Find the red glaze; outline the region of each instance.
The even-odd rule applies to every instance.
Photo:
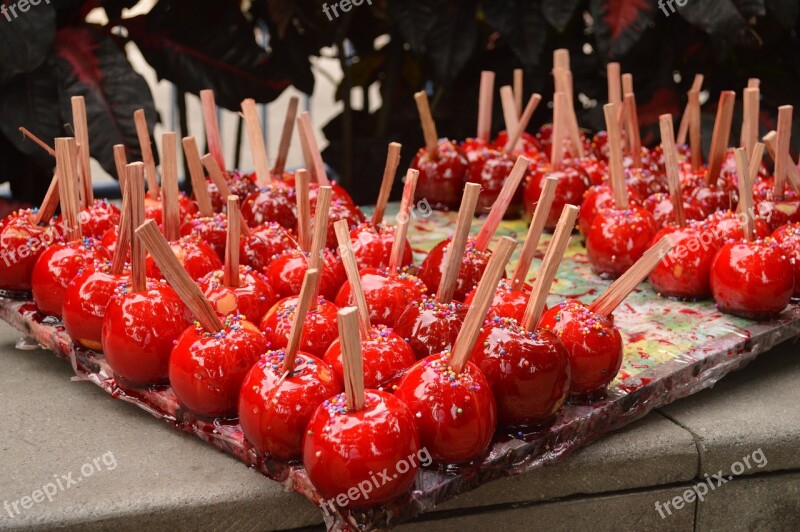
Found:
[[[468,153],[469,164],[465,181],[482,185],[475,211],[477,215],[488,214],[492,206],[496,201],[505,181],[514,165],[514,160],[501,151],[497,151],[487,147],[482,149],[475,149]],[[521,196],[518,193],[512,202],[517,204],[509,207],[509,212],[517,212]]]
[[[269,222],[250,229],[249,236],[241,241],[240,254],[240,259],[254,268],[263,272],[277,256],[289,250],[297,248],[296,238],[291,230],[285,228],[274,222]]]
[[[391,276],[387,271],[374,268],[368,268],[360,271],[360,277],[366,300],[370,310],[370,319],[373,324],[381,324],[393,327],[410,301],[418,301],[427,290],[423,282],[416,277],[403,272]],[[341,308],[355,304],[351,300],[351,288],[349,283],[345,282],[341,287],[335,300],[336,305]]]
[[[653,215],[654,220],[659,227],[663,227],[670,223],[675,223],[674,205],[668,193],[659,192],[651,195],[644,200],[642,206]],[[702,210],[693,203],[683,200],[684,215],[686,220],[702,220],[705,216]]]
[[[100,240],[100,243],[105,250],[109,257],[113,257],[116,250],[116,246],[118,238],[118,227],[112,227],[105,232]],[[128,250],[125,261],[130,261],[130,250]]]
[[[279,298],[299,295],[304,277],[308,267],[309,256],[298,249],[291,249],[276,258],[270,263],[265,272],[270,285]],[[333,252],[325,248],[322,252],[322,266],[319,284],[319,294],[329,300],[334,300],[341,285],[347,279],[342,262]]]
[[[277,460],[286,461],[298,459],[302,457],[302,443],[308,423],[319,405],[342,390],[340,382],[329,365],[317,358],[302,352],[296,353],[294,371],[286,377],[282,368],[285,355],[284,350],[267,351],[250,370],[242,385],[239,396],[239,419],[244,435],[260,454],[265,454]]]
[[[255,173],[246,174],[237,169],[230,172],[224,172],[224,176],[231,193],[239,197],[240,204],[244,202],[250,194],[258,191],[258,187],[255,181]],[[218,188],[214,182],[208,179],[206,184],[214,212],[222,212],[227,210],[227,198],[221,195]]]
[[[757,202],[755,211],[760,218],[762,218],[772,231],[783,225],[794,222],[800,222],[800,199],[786,197],[780,200],[772,199],[764,199]]]
[[[177,341],[169,360],[169,380],[174,393],[183,405],[197,414],[208,417],[236,417],[241,385],[251,368],[268,348],[267,341],[256,326],[240,317],[229,316],[225,319],[223,331],[215,333],[208,332],[198,324],[187,328]]]
[[[544,171],[546,167],[540,166],[538,170],[533,173],[528,180],[524,192],[524,199],[525,211],[528,216],[532,216],[542,191],[542,186],[544,179],[555,176],[558,180],[552,205],[545,225],[546,229],[551,230],[555,228],[563,208],[567,204],[577,205],[581,203],[586,192],[590,185],[590,181],[580,168],[566,163],[561,171]]]
[[[220,259],[224,261],[225,255],[228,222],[226,213],[218,213],[211,217],[201,217],[193,218],[182,225],[180,229],[181,236],[191,236],[211,247]]]
[[[193,321],[191,314],[177,294],[165,281],[148,280],[146,292],[131,292],[129,286],[119,287],[105,309],[101,338],[104,355],[116,376],[126,383],[136,386],[161,384],[168,382],[168,367],[171,353],[176,341]]]
[[[592,222],[597,215],[605,210],[615,208],[616,204],[613,191],[607,183],[589,188],[585,194],[581,206],[579,216],[579,229],[584,238],[587,235]],[[641,199],[636,191],[627,186],[629,202],[631,206],[641,205]]]
[[[223,282],[224,276],[223,270],[218,270],[211,272],[199,280],[198,285],[219,315],[225,316],[230,314],[243,315],[247,321],[258,323],[274,304],[279,300],[274,293],[263,276],[248,266],[240,266],[240,287],[226,287]]]
[[[329,508],[340,506],[355,509],[372,506],[387,502],[407,492],[413,483],[420,461],[420,439],[411,412],[402,402],[388,393],[366,389],[364,407],[355,412],[348,407],[345,394],[336,395],[320,405],[309,422],[303,442],[303,464],[310,480]],[[374,479],[377,472],[386,471],[391,481],[376,483]],[[401,462],[409,467],[398,466]],[[342,500],[342,496],[353,493]]]
[[[595,134],[591,142],[590,153],[600,161],[607,162],[609,157],[608,139],[608,135],[607,131],[603,130]]]
[[[198,211],[197,204],[189,197],[185,193],[180,193],[178,198],[180,219],[181,223],[190,220]],[[162,202],[158,199],[154,199],[150,197],[145,197],[145,218],[154,220],[157,224],[162,225],[163,221]]]
[[[18,291],[29,291],[31,287],[31,278],[34,267],[39,257],[47,247],[53,243],[55,236],[52,229],[48,226],[38,226],[33,223],[34,210],[27,209],[14,212],[0,221],[0,289]]]
[[[498,426],[510,427],[539,426],[552,423],[567,397],[570,384],[570,374],[569,357],[566,349],[556,335],[550,331],[544,330],[529,332],[520,327],[515,319],[497,317],[486,321],[477,340],[470,359],[483,373],[491,387],[497,404]]]
[[[81,269],[92,264],[95,259],[107,258],[101,248],[91,239],[86,238],[75,242],[54,244],[41,253],[33,269],[31,279],[33,299],[38,310],[46,314],[61,317],[62,313],[62,306],[67,285],[80,273]]]
[[[788,257],[794,271],[794,279],[795,277],[793,298],[800,298],[800,223],[792,223],[780,227],[773,232],[772,236],[780,245]]]
[[[602,392],[615,377],[621,366],[623,351],[622,337],[610,318],[598,316],[579,301],[571,299],[550,309],[544,314],[540,323],[540,328],[554,331],[566,348],[569,355],[571,372],[570,395],[592,395],[598,392]]]
[[[690,225],[684,228],[670,225],[660,230],[654,237],[651,244],[655,245],[663,236],[670,235],[677,246],[649,273],[649,280],[655,291],[664,296],[685,300],[699,300],[707,298],[711,295],[710,280],[710,270],[713,259],[721,244],[710,231],[703,231],[699,225]]]
[[[497,425],[497,411],[494,397],[486,378],[472,361],[467,363],[461,373],[456,374],[450,366],[451,353],[445,352],[423,358],[409,369],[395,392],[395,396],[406,404],[413,413],[419,432],[422,446],[426,448],[435,461],[446,463],[462,463],[478,458],[490,444]]]
[[[397,320],[394,327],[394,332],[406,340],[418,359],[422,358],[435,353],[451,349],[457,337],[467,313],[467,307],[456,301],[444,305],[434,299],[423,295],[421,299],[408,305]]]
[[[354,203],[348,192],[334,181],[331,181],[329,185],[331,188],[331,201],[337,200],[354,205]],[[319,183],[309,183],[309,199],[313,209],[315,207],[320,185]],[[292,175],[292,179],[291,181],[293,187],[294,185],[294,179]]]
[[[192,279],[196,280],[211,272],[222,268],[222,262],[213,249],[203,242],[194,237],[184,237],[177,241],[170,242],[170,247],[179,261]],[[148,255],[146,259],[146,271],[148,277],[156,279],[163,279],[163,275],[158,267],[152,257]]]
[[[404,340],[385,325],[374,325],[371,329],[369,338],[361,340],[364,381],[364,387],[390,391],[406,369],[412,366],[417,361],[414,353]],[[344,373],[340,340],[336,339],[325,352],[324,360],[333,370],[340,381],[344,382]]]
[[[80,219],[81,231],[84,236],[100,239],[107,230],[111,228],[119,225],[120,215],[119,209],[114,205],[103,199],[97,199],[91,206],[80,211]]]
[[[626,181],[626,185],[637,192],[637,195],[641,198],[646,198],[652,194],[665,193],[669,191],[668,184],[664,176],[644,169],[638,170],[632,168],[625,171]]]
[[[351,203],[337,199],[333,199],[330,205],[326,241],[326,247],[333,249],[339,248],[334,227],[335,222],[342,220],[346,220],[351,231],[361,224],[366,222],[366,218],[362,211],[356,206]],[[316,206],[312,205],[312,228],[313,226],[313,218],[315,215]]]
[[[338,338],[337,309],[335,305],[319,296],[316,310],[309,310],[303,326],[299,350],[310,354],[321,359],[332,342]],[[260,328],[264,333],[271,349],[281,349],[287,346],[298,298],[294,295],[281,300],[270,309],[261,321]]]
[[[520,155],[538,152],[539,150],[539,143],[535,137],[527,132],[523,132],[520,138],[521,144],[521,150],[516,147],[512,155],[515,158]],[[490,146],[496,150],[504,150],[505,146],[509,139],[508,134],[506,130],[501,130],[495,139]],[[467,142],[465,142],[463,146],[465,151],[468,151]]]
[[[530,284],[524,283],[521,290],[512,290],[510,281],[501,279],[490,306],[489,315],[493,317],[496,316],[512,318],[520,322],[522,321],[528,302],[532,288]],[[467,307],[471,306],[476,290],[472,290],[468,295],[464,302]]]
[[[469,237],[461,264],[453,298],[463,302],[467,295],[478,283],[483,274],[491,255],[491,251],[479,251],[475,246],[475,238]],[[425,284],[432,293],[438,289],[444,270],[444,261],[451,238],[442,241],[431,250],[420,266],[418,276]]]
[[[738,194],[735,190],[722,188],[721,186],[710,187],[704,186],[700,186],[691,190],[690,197],[690,202],[700,208],[705,215],[708,216],[718,211],[729,209],[735,209],[738,202]]]
[[[454,210],[458,208],[469,163],[463,150],[447,139],[442,139],[437,144],[437,158],[431,158],[425,148],[421,148],[412,162],[411,167],[419,171],[419,176],[415,196],[417,200],[426,199],[434,209]]]
[[[619,276],[630,268],[644,253],[648,248],[658,228],[652,215],[644,209],[637,207],[633,207],[627,210],[609,209],[597,215],[591,225],[586,240],[586,248],[588,257],[594,271],[601,276],[613,278]]]
[[[268,222],[276,222],[285,228],[295,230],[297,225],[296,212],[296,195],[294,189],[280,184],[272,184],[249,195],[242,205],[242,212],[250,227],[261,225]]]
[[[130,280],[129,272],[119,275],[110,273],[111,265],[109,260],[103,260],[87,266],[67,285],[62,306],[62,318],[67,332],[74,342],[86,348],[102,352],[102,330],[104,317],[110,300],[116,290]]]
[[[396,230],[395,226],[380,224],[377,228],[369,223],[363,223],[351,231],[350,235],[353,251],[359,268],[388,268]],[[401,267],[412,264],[413,260],[411,245],[406,241]]]
[[[731,211],[721,211],[715,213],[702,222],[698,222],[698,227],[704,231],[710,231],[718,240],[721,243],[728,240],[741,240],[745,237],[742,227],[743,216]],[[770,232],[769,228],[765,222],[759,218],[755,218],[755,234],[756,238],[761,238],[769,236]]]
[[[608,170],[606,162],[592,157],[587,157],[580,161],[581,166],[588,177],[592,186],[597,186],[603,184],[608,180]]]
[[[772,318],[781,312],[789,303],[794,291],[794,272],[790,259],[777,240],[769,238],[752,242],[730,242],[723,245],[714,258],[711,271],[711,288],[717,307],[723,312],[751,319],[761,320]]]

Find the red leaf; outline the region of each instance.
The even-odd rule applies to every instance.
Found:
[[[606,3],[606,13],[604,20],[610,29],[612,40],[616,40],[622,32],[636,22],[640,15],[640,12],[651,11],[652,9],[646,0],[608,0]]]

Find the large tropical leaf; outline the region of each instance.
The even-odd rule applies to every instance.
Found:
[[[641,36],[653,21],[657,9],[655,0],[590,0],[590,11],[595,21],[597,42],[600,53],[607,57],[620,57],[625,55],[639,40]]]
[[[0,1],[5,11],[4,16],[0,16],[0,86],[19,74],[29,72],[33,70],[43,63],[52,44],[55,32],[55,9],[48,4],[42,3],[35,6],[28,4],[28,10],[24,13],[20,12],[18,4],[11,4],[17,17],[13,17],[6,2]]]
[[[524,67],[529,69],[539,64],[547,35],[547,27],[542,12],[541,0],[493,0],[482,5],[488,24],[499,33],[502,38],[506,41]]]

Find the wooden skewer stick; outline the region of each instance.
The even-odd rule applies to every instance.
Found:
[[[363,409],[365,398],[363,375],[363,366],[361,340],[359,336],[357,309],[352,306],[338,311],[337,316],[342,355],[346,395],[348,408],[354,412]]]
[[[706,180],[706,185],[711,186],[715,186],[720,174],[721,168],[729,142],[733,110],[736,96],[735,91],[723,91],[720,95],[717,113],[712,136]]]
[[[786,179],[788,170],[786,166],[787,161],[791,161],[789,153],[792,123],[793,107],[790,105],[779,106],[778,115],[776,145],[776,153],[774,175],[774,190],[773,194],[775,199],[782,199],[784,195]]]
[[[541,101],[542,97],[538,93],[534,93],[529,100],[518,122],[516,131],[512,132],[508,132],[509,136],[508,140],[504,147],[504,150],[507,155],[511,155],[528,126],[533,114]]]
[[[230,188],[221,168],[217,164],[213,156],[207,154],[200,158],[203,165],[208,173],[211,180],[216,185],[220,195],[226,198],[232,194]],[[249,229],[243,216],[240,212],[239,221],[239,225],[240,229],[245,236],[249,236]]]
[[[572,87],[572,75],[570,71],[558,68],[553,70],[557,80],[561,80],[557,85],[560,91],[566,93],[566,104],[565,117],[567,132],[569,136],[573,155],[580,158],[584,157],[583,143],[581,142],[580,131],[572,97],[573,92]]]
[[[757,88],[744,88],[743,109],[743,119],[740,145],[746,149],[748,156],[752,157],[754,145],[758,140],[759,119],[760,107],[760,90]]]
[[[401,144],[396,142],[389,143],[386,163],[379,193],[372,219],[372,223],[375,227],[382,222],[391,192],[400,160]]]
[[[162,136],[162,181],[161,185],[162,217],[163,221],[162,226],[165,237],[169,241],[174,241],[180,239],[180,226],[181,222],[179,204],[178,165],[177,136],[176,132],[164,132]]]
[[[623,100],[619,110],[619,123],[620,131],[626,133],[625,140],[626,144],[630,143],[629,134],[627,131],[627,119],[628,107],[624,103],[624,95],[628,93],[633,93],[633,76],[629,73],[621,74]]]
[[[570,58],[568,49],[560,48],[562,49],[555,49],[553,52],[553,60],[554,68],[562,68],[568,70],[570,69]]]
[[[527,171],[531,162],[530,159],[523,156],[519,156],[505,181],[501,190],[487,217],[486,221],[476,237],[475,244],[476,249],[480,251],[485,251],[494,235],[514,196],[518,190],[522,179]]]
[[[207,89],[200,91],[201,106],[206,138],[209,151],[215,159],[220,168],[225,169],[226,167],[217,113],[217,107],[215,101],[215,96],[213,90]]]
[[[281,179],[285,168],[296,118],[299,99],[297,96],[292,96],[289,101],[287,112],[282,130],[276,162],[272,172],[276,179]]]
[[[453,354],[450,364],[451,368],[457,373],[461,373],[471,354],[501,278],[505,272],[505,268],[517,244],[515,240],[509,237],[503,237],[500,241],[487,266],[478,284],[473,301],[469,308],[462,327],[453,346]]]
[[[307,170],[303,169],[298,169],[295,175],[295,186],[297,202],[298,238],[298,242],[301,250],[308,253],[311,249],[311,242],[312,238],[311,229],[311,210],[309,194],[309,188],[310,176]]]
[[[134,122],[142,154],[142,158],[145,165],[145,175],[148,189],[148,193],[153,199],[158,199],[160,194],[158,179],[150,134],[147,123],[145,113],[143,109],[139,109],[134,112]]]
[[[505,127],[507,134],[510,135],[518,129],[519,116],[516,110],[516,105],[513,90],[511,86],[506,85],[500,88],[500,96],[504,119]]]
[[[389,269],[390,274],[395,274],[404,265],[402,264],[405,248],[408,228],[410,221],[410,211],[416,188],[419,172],[413,169],[409,169],[407,173],[399,212],[397,216],[397,225],[395,231],[395,236],[390,254]]]
[[[787,171],[789,181],[795,190],[800,191],[800,171],[795,164],[790,155],[786,155],[785,167]],[[772,160],[776,160],[776,143],[777,131],[770,131],[762,139]]]
[[[563,209],[555,230],[553,238],[548,247],[539,272],[534,283],[522,322],[523,327],[531,333],[535,330],[541,318],[542,313],[553,282],[564,254],[569,244],[579,211],[578,207],[567,204]]]
[[[326,242],[330,203],[332,194],[332,188],[328,186],[321,186],[318,190],[311,248],[309,263],[309,268],[316,269],[322,272],[323,259],[322,255],[324,251]],[[317,298],[319,281],[314,287],[314,297],[311,304],[311,310],[315,310],[317,306]]]
[[[612,62],[607,64],[608,101],[608,103],[616,104],[620,104],[622,101],[621,77],[620,64],[617,62]]]
[[[54,215],[59,205],[60,200],[59,187],[59,180],[58,176],[55,172],[45,196],[37,212],[34,216],[34,224],[39,225],[47,225]]]
[[[493,95],[495,79],[495,73],[491,71],[482,71],[480,80],[478,114],[477,133],[476,138],[488,143],[490,140],[491,134],[493,103]]]
[[[459,273],[469,235],[470,229],[481,187],[474,183],[467,183],[465,186],[452,240],[447,247],[447,251],[444,260],[444,271],[440,281],[436,297],[440,303],[446,304],[451,302],[454,294]]]
[[[167,242],[159,231],[155,221],[149,219],[136,229],[136,235],[143,243],[164,276],[172,287],[205,329],[213,334],[224,329],[222,322],[209,301],[203,294],[198,286],[190,277],[178,260]]]
[[[749,173],[749,162],[747,158],[746,150],[742,148],[735,148],[735,158],[737,170],[739,177],[738,185],[739,191],[740,212],[743,213],[742,229],[744,233],[745,240],[752,241],[755,234],[755,221],[751,215],[754,211],[754,207],[752,187],[748,185],[752,182],[752,177]]]
[[[130,212],[130,229],[135,228],[145,222],[144,198],[145,166],[142,162],[135,162],[126,166],[127,177],[126,182],[129,194]],[[140,239],[130,234],[132,277],[132,287],[134,292],[143,292],[146,288],[145,249]]]
[[[71,100],[73,120],[73,124],[75,131],[76,141],[81,147],[79,154],[79,171],[82,187],[82,191],[84,202],[84,208],[93,204],[94,200],[90,158],[90,147],[88,123],[85,101],[83,96],[73,96]]]
[[[241,226],[240,228],[241,213],[239,205],[239,198],[235,195],[227,195],[228,223],[226,239],[225,261],[223,273],[223,282],[225,286],[236,288],[241,285],[240,271],[240,256]]]
[[[126,147],[122,144],[113,145],[113,150],[116,172],[121,192],[125,190],[126,171],[125,168],[127,165]]]
[[[627,130],[629,133],[629,145],[633,162],[633,168],[641,169],[641,141],[636,101],[634,93],[626,93],[624,96],[624,104],[627,108],[626,116]]]
[[[203,166],[195,138],[191,136],[182,138],[183,151],[187,162],[193,190],[200,215],[204,217],[208,217],[213,216],[213,207],[208,192]]]
[[[312,179],[324,186],[330,185],[322,158],[316,139],[314,135],[309,113],[303,111],[297,120],[300,135],[308,149],[311,160],[305,162],[311,173]]]
[[[79,241],[82,237],[79,214],[80,209],[78,191],[78,166],[77,144],[74,138],[55,138],[56,164],[56,172],[59,177],[58,181],[61,210],[61,215],[66,225],[64,237],[67,242]]]
[[[761,142],[756,142],[753,148],[753,155],[750,159],[749,170],[749,174],[750,182],[748,186],[752,189],[754,185],[754,181],[757,177],[760,169],[764,153],[765,145]]]
[[[515,269],[511,279],[511,286],[512,290],[521,291],[524,285],[526,279],[552,205],[558,181],[556,177],[547,177],[544,181],[543,189],[536,205],[528,232]]]
[[[250,145],[256,176],[256,183],[260,189],[267,186],[271,183],[271,172],[266,148],[255,101],[249,97],[241,102],[241,109],[246,128],[247,137]]]
[[[435,124],[432,115],[427,94],[425,91],[418,91],[414,96],[421,122],[428,156],[432,159],[438,159],[438,137]]]
[[[669,235],[665,236],[645,252],[641,258],[609,287],[606,292],[596,299],[590,306],[590,310],[598,315],[606,317],[610,315],[633,290],[636,286],[646,278],[652,270],[670,251],[676,244]]]
[[[55,158],[55,150],[53,149],[37,136],[24,127],[18,127],[19,131],[23,134],[23,137],[28,137],[36,144],[43,149],[49,154]]]
[[[661,140],[661,144],[664,155],[669,188],[670,198],[672,200],[675,220],[679,227],[685,227],[686,222],[681,187],[679,166],[674,138],[673,122],[671,114],[664,114],[659,117]]]
[[[681,146],[685,144],[689,130],[690,118],[690,107],[691,103],[687,101],[686,107],[682,116],[678,131],[676,144]],[[696,91],[699,95],[704,78],[703,74],[696,74],[691,88],[689,92]]]
[[[308,269],[305,273],[297,303],[291,328],[284,354],[283,371],[291,374],[294,370],[297,352],[299,347],[302,335],[302,330],[305,324],[305,320],[310,307],[311,302],[314,297],[314,287],[318,282],[319,270],[313,269]]]
[[[690,91],[689,96],[689,133],[691,157],[691,163],[692,171],[699,172],[703,163],[703,157],[701,139],[701,114],[699,96],[699,91]]]
[[[553,125],[551,148],[551,165],[554,170],[559,170],[563,159],[565,132],[566,127],[565,118],[567,101],[565,92],[555,92],[554,98]]]
[[[609,163],[610,183],[614,196],[617,209],[628,209],[629,205],[628,196],[624,175],[622,155],[621,136],[617,122],[619,104],[605,104],[604,109],[605,119],[607,124],[608,142],[610,152],[609,157]]]
[[[513,70],[513,83],[514,97],[518,116],[521,116],[523,109],[523,101],[524,97],[523,92],[524,75],[524,71],[518,68]]]
[[[342,260],[351,290],[351,296],[358,310],[360,327],[362,338],[367,339],[370,337],[371,328],[368,305],[364,293],[359,274],[358,267],[353,250],[350,238],[350,232],[347,220],[340,220],[334,223],[334,227],[336,234],[339,247],[339,254]]]
[[[121,274],[124,268],[127,255],[130,248],[131,236],[133,233],[132,214],[131,193],[126,179],[126,184],[122,194],[122,207],[119,225],[117,231],[117,239],[114,254],[112,258],[111,269],[111,273],[117,275]],[[145,265],[139,265],[141,268]]]

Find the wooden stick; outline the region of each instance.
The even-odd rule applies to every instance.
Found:
[[[748,156],[752,157],[754,146],[758,139],[760,104],[760,92],[758,88],[744,88],[743,109],[743,119],[740,145],[747,150]]]
[[[221,168],[217,164],[213,156],[207,154],[200,158],[203,165],[208,173],[211,180],[216,185],[220,195],[226,198],[232,194],[230,188]],[[246,221],[240,213],[238,226],[245,236],[249,236],[249,230]]]
[[[153,199],[158,199],[160,194],[158,179],[150,134],[147,123],[145,113],[143,109],[139,109],[134,112],[134,121],[142,155],[143,161],[145,165],[145,175],[148,189],[148,193]]]
[[[130,228],[139,227],[145,220],[144,197],[145,165],[141,162],[135,162],[126,166],[126,184],[128,188],[130,208]],[[130,238],[132,277],[132,289],[136,292],[146,291],[146,275],[145,262],[146,256],[145,249],[140,240],[131,234]]]
[[[73,124],[75,131],[76,142],[82,147],[79,153],[79,173],[82,186],[82,192],[84,200],[84,208],[92,205],[94,201],[93,188],[90,159],[90,147],[88,123],[84,97],[82,96],[73,96],[71,100],[73,120]]]
[[[517,115],[520,116],[523,111],[523,101],[524,97],[523,93],[524,73],[523,69],[514,69],[513,74],[513,85],[515,102],[517,110]]]
[[[453,354],[450,363],[451,368],[457,373],[461,373],[471,354],[501,278],[505,272],[505,268],[517,244],[515,240],[509,237],[503,237],[500,241],[487,266],[477,286],[474,299],[468,311],[453,347]]]
[[[322,272],[323,259],[322,255],[325,248],[330,205],[332,193],[332,188],[328,186],[321,186],[318,190],[314,223],[313,233],[309,263],[309,268],[316,269]],[[317,306],[317,297],[319,286],[318,281],[314,288],[314,297],[311,304],[311,309],[315,310]]]
[[[320,151],[317,144],[313,131],[309,113],[305,111],[299,115],[298,122],[299,132],[308,149],[312,161],[306,161],[306,166],[310,169],[312,178],[317,182],[324,186],[330,185]]]
[[[334,227],[336,234],[339,247],[339,252],[351,289],[351,293],[359,314],[359,321],[362,338],[367,340],[370,336],[371,328],[369,313],[369,308],[365,297],[359,274],[358,267],[353,250],[350,238],[350,232],[347,220],[340,220],[334,223]]]
[[[763,158],[765,145],[757,141],[753,148],[753,155],[750,159],[749,170],[749,175],[750,181],[748,185],[751,189],[754,185],[754,181],[757,177],[761,167],[761,163]]]
[[[23,134],[23,137],[27,137],[31,139],[35,143],[49,154],[55,158],[55,150],[48,145],[41,139],[32,133],[25,127],[18,127],[19,131]]]
[[[703,163],[703,159],[701,139],[701,114],[699,96],[699,91],[691,91],[689,94],[689,102],[690,106],[689,117],[689,132],[691,156],[691,164],[693,172],[699,172]]]
[[[299,347],[307,314],[310,308],[311,303],[315,296],[314,291],[314,286],[318,285],[319,270],[313,269],[308,269],[305,273],[300,292],[295,309],[293,321],[284,354],[283,371],[291,374],[294,370],[297,352]]]
[[[438,159],[438,137],[435,124],[430,109],[428,97],[426,91],[418,91],[414,96],[420,118],[424,136],[426,148],[428,152],[428,156],[433,159]]]
[[[633,162],[633,168],[641,169],[641,141],[636,101],[634,93],[626,93],[624,96],[624,104],[627,108],[626,116],[629,145]]]
[[[311,231],[311,209],[309,195],[309,186],[310,176],[307,170],[303,169],[298,169],[295,175],[295,187],[297,200],[298,242],[301,250],[305,252],[309,252],[311,248],[311,242],[312,238]]]
[[[525,282],[533,259],[552,205],[558,181],[556,177],[547,177],[544,182],[541,194],[535,208],[529,229],[515,269],[511,279],[511,286],[512,290],[521,291]]]
[[[578,207],[567,204],[563,209],[551,241],[548,247],[539,272],[535,280],[522,322],[522,326],[531,333],[536,329],[544,309],[547,298],[566,249],[568,247],[579,211]]]
[[[509,134],[508,140],[504,147],[504,150],[507,155],[511,155],[513,152],[524,132],[527,128],[530,121],[542,98],[538,93],[534,93],[529,100],[518,122],[516,131],[507,133]]]
[[[669,235],[666,235],[645,252],[639,260],[621,276],[599,297],[590,305],[590,310],[600,316],[606,317],[610,315],[633,290],[636,286],[646,278],[652,270],[670,251],[676,244]]]
[[[690,119],[690,107],[691,103],[687,101],[686,107],[682,116],[678,131],[677,144],[681,146],[687,143],[686,141],[689,129]],[[695,91],[699,94],[700,89],[701,90],[704,77],[703,74],[696,74],[691,88],[689,92]]]
[[[505,128],[508,135],[510,135],[518,129],[519,116],[516,111],[516,105],[513,90],[511,86],[506,85],[500,88],[500,97],[504,118]]]
[[[80,209],[78,191],[78,163],[77,146],[75,138],[55,138],[56,164],[56,172],[59,176],[58,180],[61,211],[61,215],[66,225],[64,237],[67,242],[79,241],[82,237],[79,214]]]
[[[681,187],[679,166],[674,138],[673,121],[671,114],[664,114],[659,117],[661,140],[661,144],[664,155],[670,195],[673,205],[675,220],[679,227],[685,227],[686,222]]]
[[[410,211],[414,198],[419,172],[414,169],[409,169],[407,173],[399,212],[397,216],[397,225],[395,231],[395,236],[390,254],[389,269],[390,274],[394,274],[403,266],[402,262],[405,249],[408,228],[410,221]]]
[[[626,73],[621,76],[622,87],[623,99],[624,101],[624,95],[630,93],[634,93],[633,82],[633,77],[631,73]]]
[[[182,138],[183,150],[187,163],[193,190],[200,215],[204,217],[209,217],[213,215],[213,207],[208,192],[203,166],[195,138],[191,136]]]
[[[133,232],[131,195],[130,188],[126,179],[126,185],[122,192],[122,207],[119,225],[117,231],[117,239],[111,265],[111,273],[115,275],[121,274],[124,268]],[[141,264],[136,267],[145,267]]]
[[[564,92],[566,96],[566,108],[564,112],[564,119],[566,123],[566,130],[569,136],[572,149],[572,156],[581,158],[584,157],[584,150],[580,135],[580,131],[574,107],[572,95],[572,74],[567,70],[560,68],[554,69],[554,76],[556,77],[558,90]]]
[[[749,173],[749,164],[747,157],[746,150],[742,148],[735,148],[735,158],[737,170],[739,177],[738,184],[739,192],[740,212],[744,214],[742,224],[745,240],[752,241],[755,234],[755,221],[752,216],[754,203],[752,187],[750,185],[752,176]]]
[[[452,301],[470,230],[472,220],[481,188],[479,184],[468,182],[465,186],[452,240],[448,246],[444,262],[445,267],[436,296],[439,302],[446,304]]]
[[[37,212],[34,217],[34,224],[43,226],[48,224],[54,215],[60,203],[59,184],[58,176],[55,172],[45,196]]]
[[[608,103],[619,104],[622,102],[622,95],[620,71],[620,64],[616,62],[607,63],[608,102]]]
[[[136,229],[136,235],[143,243],[162,273],[169,283],[203,327],[211,333],[222,331],[224,327],[211,304],[185,270],[160,232],[154,220],[148,220]]]
[[[268,156],[262,132],[261,124],[259,119],[255,100],[249,98],[241,101],[241,109],[246,128],[247,137],[250,145],[256,176],[256,182],[259,188],[263,188],[269,185],[271,181],[271,174]]]
[[[495,79],[495,73],[491,71],[482,71],[480,80],[478,114],[477,133],[476,138],[488,143],[490,140],[491,134],[493,103],[493,95]]]
[[[569,50],[561,48],[563,49],[555,49],[553,53],[553,60],[554,68],[562,68],[568,70],[570,69],[570,61]]]
[[[793,107],[790,105],[783,105],[778,108],[778,115],[776,145],[776,153],[774,175],[774,190],[773,194],[775,199],[782,199],[784,195],[787,170],[786,165],[787,161],[791,161],[789,154],[792,124]]]
[[[217,114],[217,107],[215,101],[215,96],[213,90],[207,89],[200,91],[201,107],[208,149],[221,169],[225,169],[226,167]]]
[[[289,101],[287,112],[282,130],[278,152],[273,173],[276,179],[281,179],[285,168],[296,118],[299,99],[297,96],[292,96]]]
[[[401,143],[393,142],[389,144],[386,163],[379,193],[372,219],[372,224],[376,226],[382,222],[386,207],[388,203],[397,170],[400,161]]]
[[[623,210],[628,209],[629,205],[628,195],[625,181],[622,154],[621,137],[617,121],[619,104],[607,104],[603,106],[607,128],[609,151],[610,149],[609,162],[610,184],[613,192],[617,209]]]
[[[180,228],[181,222],[179,204],[178,165],[177,136],[176,132],[164,132],[162,136],[162,186],[161,190],[162,212],[162,228],[167,241],[174,241],[180,239]]]
[[[748,81],[747,88],[760,88],[760,79],[758,78],[749,78]]]
[[[479,251],[485,251],[494,235],[514,196],[517,192],[522,179],[528,170],[531,160],[523,156],[519,156],[505,181],[501,190],[489,213],[483,226],[476,237],[475,246]]]
[[[122,144],[113,145],[113,151],[116,171],[121,192],[125,190],[125,186],[126,172],[125,168],[127,165],[126,147]]]
[[[352,306],[338,311],[337,315],[339,335],[341,344],[342,359],[348,410],[356,411],[362,410],[365,402],[365,397],[363,377],[363,366],[361,340],[359,336],[357,309]]]
[[[798,169],[791,157],[787,155],[787,160],[785,164],[789,181],[795,190],[800,191],[800,169]],[[776,143],[777,131],[770,131],[762,139],[773,161],[776,159]]]
[[[554,170],[559,170],[563,159],[565,131],[566,127],[565,116],[567,101],[565,92],[556,92],[554,96],[553,126],[551,148],[551,165]]]
[[[723,91],[720,95],[718,108],[712,136],[706,180],[707,186],[715,186],[718,179],[729,141],[734,104],[736,95],[734,91]]]
[[[241,285],[241,281],[239,269],[240,261],[239,255],[240,251],[241,227],[240,228],[241,213],[239,205],[239,198],[235,195],[227,195],[228,223],[226,240],[225,261],[223,275],[223,282],[225,286],[236,288]]]

